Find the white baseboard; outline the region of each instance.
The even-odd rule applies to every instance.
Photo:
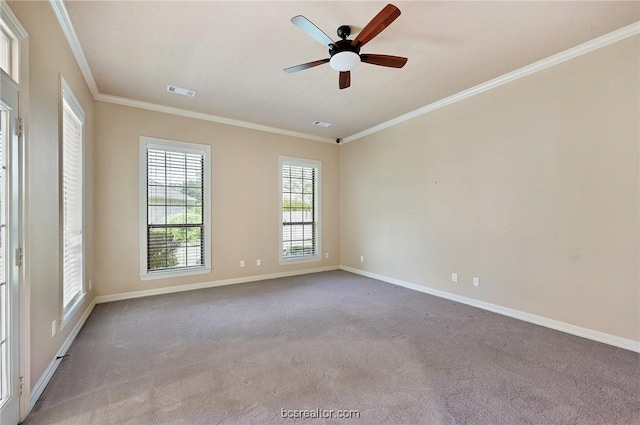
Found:
[[[556,330],[636,352],[640,352],[640,342],[577,326],[536,315],[443,291],[350,267],[341,265],[286,272],[244,277],[162,288],[95,297],[80,318],[40,378],[31,392],[30,403],[30,411],[33,407],[61,362],[55,358],[65,354],[81,329],[96,304],[163,294],[215,287],[271,279],[335,270],[339,269],[385,282],[475,307]]]
[[[61,361],[57,357],[65,355],[67,351],[83,326],[96,304],[142,297],[186,291],[228,285],[286,277],[336,270],[339,269],[339,266],[327,266],[317,268],[286,272],[252,276],[214,281],[155,289],[100,296],[95,297],[80,318],[32,390],[30,397],[30,406],[29,411],[31,411],[58,367]]]
[[[62,360],[56,358],[66,354],[67,351],[83,326],[96,304],[94,299],[92,300],[66,339],[33,388],[30,395],[30,406],[29,411],[31,411],[55,372]]]
[[[286,272],[258,275],[236,278],[182,285],[153,289],[129,292],[117,294],[96,296],[95,301],[96,304],[151,296],[165,294],[223,286],[265,280],[328,271],[337,270],[340,266],[328,266],[316,268]]]
[[[540,316],[466,297],[389,277],[346,266],[340,266],[340,269],[346,271],[417,291],[458,302],[517,319],[563,332],[621,348],[636,352],[640,352],[640,341],[628,339],[555,320]]]

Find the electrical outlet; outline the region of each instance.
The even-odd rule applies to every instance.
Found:
[[[261,266],[261,260],[259,259],[256,260],[256,265],[259,266]]]
[[[245,260],[240,260],[240,267],[243,268],[245,267]]]
[[[458,277],[457,273],[453,273],[452,272],[451,277],[452,282],[456,282],[458,281]]]
[[[473,285],[475,286],[479,286],[479,278],[477,277],[473,277]]]
[[[55,337],[57,329],[57,320],[53,320],[51,326],[52,339],[54,337]]]
[[[329,259],[330,255],[329,257],[329,252],[326,252],[325,254],[325,258],[328,259]]]
[[[361,255],[360,257],[360,261],[361,263],[364,262],[364,256]]]

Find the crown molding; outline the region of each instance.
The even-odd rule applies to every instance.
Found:
[[[454,103],[468,98],[551,67],[635,35],[640,34],[640,21],[634,23],[569,49],[500,76],[427,105],[342,139],[341,145],[367,136],[444,107]]]
[[[104,94],[100,92],[90,69],[89,65],[64,4],[63,0],[49,0],[58,21],[61,27],[94,100],[128,106],[153,111],[160,112],[207,121],[260,131],[327,143],[335,143],[334,139],[257,124],[184,109],[166,106],[132,99]]]
[[[364,130],[342,139],[341,145],[354,141],[465,99],[556,65],[640,33],[640,21],[634,23],[579,45],[470,88]],[[62,0],[49,0],[94,100],[176,115],[234,126],[309,140],[330,143],[334,143],[334,139],[257,124],[184,109],[166,106],[132,99],[104,94],[100,93],[70,19]],[[5,3],[1,0],[0,5]]]
[[[7,25],[14,36],[20,39],[25,39],[28,35],[26,31],[17,18],[8,5],[5,0],[0,0],[0,16],[2,17],[2,21]]]
[[[67,40],[70,48],[82,73],[91,93],[94,98],[100,94],[98,88],[87,61],[78,38],[76,34],[65,6],[64,5],[63,0],[50,0],[50,3]]]
[[[253,123],[194,111],[147,102],[111,95],[99,94],[93,98],[99,101],[164,113],[217,123],[259,131],[294,137],[314,141],[329,143],[335,143],[334,139],[307,134]]]

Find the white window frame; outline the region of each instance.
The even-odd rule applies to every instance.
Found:
[[[0,52],[2,52],[3,48],[2,44],[4,44],[3,40],[6,40],[7,48],[5,53],[7,57],[1,57],[5,55],[0,55],[0,66],[8,75],[12,75],[13,65],[13,53],[12,55],[13,47],[13,39],[10,34],[6,29],[5,31],[5,26],[0,21],[0,44]],[[6,61],[6,65],[1,65],[1,63]]]
[[[210,273],[211,269],[211,169],[211,147],[207,145],[142,136],[140,137],[139,196],[140,258],[140,280],[150,280],[204,274]],[[147,165],[147,148],[156,148],[204,155],[204,181],[202,206],[203,210],[203,233],[204,265],[187,269],[148,271],[147,265]]]
[[[322,162],[317,160],[308,159],[285,156],[280,155],[279,158],[278,184],[279,200],[279,242],[278,251],[279,261],[281,265],[320,261],[322,257],[322,197]],[[314,198],[315,204],[314,208],[315,238],[315,254],[290,258],[283,256],[283,223],[284,219],[283,214],[283,165],[310,167],[316,169],[315,178],[315,186]]]
[[[60,75],[60,99],[59,138],[60,142],[59,146],[60,176],[60,288],[60,328],[63,329],[71,318],[82,304],[86,294],[86,270],[85,266],[86,252],[85,223],[86,225],[85,204],[85,193],[86,189],[85,170],[85,115],[82,107],[63,77]],[[65,261],[64,248],[65,241],[64,204],[64,169],[65,165],[63,160],[64,156],[64,114],[65,102],[81,125],[81,168],[80,173],[81,177],[82,215],[81,219],[82,247],[82,262],[81,283],[79,291],[66,306],[64,303],[64,265]]]
[[[25,38],[26,34],[17,20],[6,4],[3,1],[0,5],[0,12],[1,16],[0,23],[0,30],[9,40],[9,48],[8,57],[9,65],[7,70],[4,70],[6,74],[10,76],[15,82],[20,83],[20,66],[19,68],[20,59],[19,39]]]

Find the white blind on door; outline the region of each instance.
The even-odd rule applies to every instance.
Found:
[[[63,235],[63,306],[65,310],[83,291],[83,134],[83,124],[65,98],[63,98],[62,175]]]

